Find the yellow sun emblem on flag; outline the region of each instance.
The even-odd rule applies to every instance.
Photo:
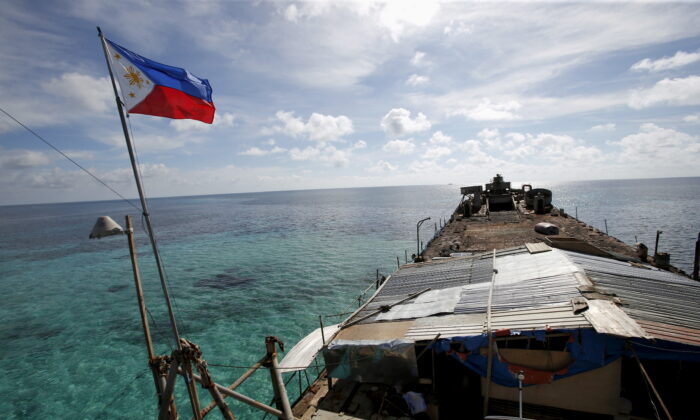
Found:
[[[126,69],[126,74],[123,75],[129,82],[130,86],[136,85],[140,90],[145,80],[141,77],[141,73],[133,66],[128,66]]]

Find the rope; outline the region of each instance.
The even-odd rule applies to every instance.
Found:
[[[121,194],[84,167],[68,156],[63,152],[40,135],[6,111],[0,106],[0,110],[7,116],[30,133],[50,147],[90,176],[130,205],[140,211],[142,211],[142,209],[126,198]]]
[[[119,400],[125,396],[129,390],[130,386],[136,381],[140,379],[151,369],[147,369],[138,374],[125,385],[124,389],[111,400],[100,412],[95,418],[100,418],[107,410],[109,408]],[[84,413],[85,409],[83,412]],[[82,416],[77,416],[80,417]]]

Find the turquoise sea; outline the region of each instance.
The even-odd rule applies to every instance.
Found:
[[[228,385],[264,354],[264,336],[277,335],[289,348],[318,325],[318,315],[344,313],[357,307],[357,294],[374,282],[377,268],[386,275],[415,250],[415,221],[431,216],[421,231],[421,239],[429,240],[439,219],[448,217],[459,202],[459,185],[293,191],[153,199],[149,201],[182,335],[201,346],[215,381]],[[9,419],[70,418],[154,418],[156,405],[137,308],[126,238],[121,235],[92,241],[87,237],[98,215],[109,215],[123,225],[126,213],[134,217],[146,303],[152,315],[152,327],[157,353],[168,354],[172,344],[156,269],[138,211],[122,201],[90,202],[0,207],[0,356],[0,414]],[[700,230],[700,178],[533,183],[553,190],[555,204],[602,230],[607,222],[609,233],[630,244],[637,238],[652,249],[657,228],[663,231],[659,248],[672,254],[672,264],[691,271],[695,240]],[[260,371],[238,390],[245,394],[269,403],[272,393],[268,372]],[[237,402],[229,401],[238,419],[262,418],[262,414]],[[188,418],[189,408],[183,386],[177,389],[181,418]],[[297,377],[288,383],[290,398],[299,395]],[[215,410],[209,417],[222,418]]]

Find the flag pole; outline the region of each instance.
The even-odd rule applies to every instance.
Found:
[[[109,58],[105,39],[99,26],[97,28],[99,37],[101,41],[113,89],[129,155],[136,184],[142,207],[142,213],[145,220],[148,234],[157,265],[160,280],[168,312],[170,322],[177,349],[177,354],[182,355],[183,351],[183,347],[178,330],[166,282],[164,269],[162,263],[154,234],[139,172],[136,161],[132,143],[127,124],[122,102],[119,96]],[[183,371],[190,401],[195,419],[201,420],[201,415],[199,405],[199,401],[189,359],[186,361],[182,360],[186,367]],[[171,405],[169,396],[167,401],[160,401],[161,407]],[[165,408],[165,413],[169,410]],[[170,415],[174,412],[170,410]]]
[[[148,234],[155,258],[162,288],[166,303],[172,331],[178,350],[182,350],[182,346],[166,282],[165,274],[151,222],[150,216],[142,185],[141,179],[137,165],[131,139],[127,125],[123,106],[117,88],[109,58],[105,39],[99,26],[97,28],[99,37],[101,42],[114,92],[118,110],[129,155],[142,208],[142,213],[145,220]]]

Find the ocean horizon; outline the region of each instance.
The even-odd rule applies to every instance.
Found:
[[[426,242],[443,219],[448,219],[461,198],[458,185],[411,186],[319,189],[151,198],[149,204],[182,336],[200,345],[214,380],[228,385],[265,353],[264,337],[271,334],[280,338],[288,349],[318,326],[318,316],[345,313],[357,307],[357,295],[375,281],[377,271],[388,276],[416,249],[416,221],[431,216],[420,232]],[[0,408],[10,419],[51,417],[64,418],[136,418],[153,416],[157,406],[146,358],[126,240],[122,235],[92,241],[87,237],[97,217],[107,214],[124,227],[124,214],[133,215],[139,263],[157,354],[169,354],[172,347],[159,281],[139,211],[119,199],[98,201],[0,206],[0,294],[2,298],[0,335],[4,343]],[[553,204],[595,227],[627,243],[644,242],[652,253],[657,229],[662,231],[658,250],[671,253],[671,263],[689,273],[692,268],[694,246],[700,227],[700,177],[532,183],[553,190]],[[268,372],[258,372],[238,390],[244,394],[268,403],[273,396]],[[238,402],[229,401],[237,418],[263,418],[262,414]],[[181,414],[187,416],[186,390],[180,384],[176,390]],[[287,386],[291,399],[299,393],[296,378]],[[341,321],[342,317],[326,317],[327,324]],[[209,415],[221,419],[217,411]]]

